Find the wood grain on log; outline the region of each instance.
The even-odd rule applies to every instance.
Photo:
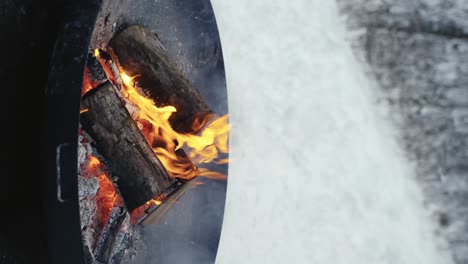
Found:
[[[85,131],[90,134],[96,142],[96,146],[99,152],[105,158],[123,198],[126,206],[130,212],[134,209],[161,193],[174,182],[151,148],[126,109],[123,102],[117,94],[110,82],[106,82],[87,93],[82,100],[82,107],[88,110],[81,115],[81,123]]]
[[[136,76],[134,80],[137,82],[139,87],[159,106],[173,105],[178,111],[172,115],[170,119],[171,124],[177,132],[196,133],[201,127],[196,125],[192,128],[192,124],[201,122],[199,121],[211,116],[212,112],[202,98],[199,92],[183,75],[176,65],[170,60],[164,47],[156,34],[140,26],[131,26],[116,35],[109,43],[111,53],[121,70],[130,76]]]

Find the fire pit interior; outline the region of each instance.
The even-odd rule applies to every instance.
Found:
[[[227,177],[229,125],[228,121],[224,69],[219,38],[213,13],[209,0],[185,1],[153,1],[139,0],[102,1],[92,33],[87,53],[81,91],[77,153],[77,183],[81,235],[85,263],[214,263],[221,228]],[[58,170],[57,201],[61,203],[69,202],[60,175],[64,173]],[[61,162],[68,144],[62,144],[57,147],[57,161]]]

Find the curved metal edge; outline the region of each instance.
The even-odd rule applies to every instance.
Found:
[[[211,9],[213,14],[215,27],[216,29],[216,33],[219,43],[219,45],[221,61],[219,65],[221,71],[224,76],[225,87],[226,97],[226,114],[229,114],[229,102],[228,98],[229,96],[227,88],[228,83],[227,82],[227,78],[226,74],[224,57],[223,48],[221,37],[221,35],[219,31],[218,22],[216,16],[215,9],[214,9],[212,4],[212,0],[210,0],[209,3]],[[220,236],[218,239],[218,243],[216,248],[215,261],[216,261],[218,255],[219,247],[219,243],[221,238],[223,226],[224,226],[224,216],[226,208],[226,196],[224,200],[223,210],[223,214],[221,224]],[[226,193],[224,194],[227,194],[227,190],[229,182],[229,164],[226,164],[226,173],[227,177],[226,188]],[[227,158],[229,158],[230,154],[231,153],[228,153]],[[230,149],[230,145],[228,141],[228,146]],[[230,123],[229,120],[228,118],[228,122]]]
[[[48,244],[52,263],[63,263],[72,264],[85,263],[81,233],[80,216],[78,199],[77,164],[77,145],[79,122],[79,112],[81,96],[82,82],[90,39],[101,4],[101,0],[85,0],[77,1],[69,0],[65,5],[63,26],[55,45],[49,71],[48,85],[46,91],[46,119],[44,131],[44,143],[42,149],[42,183],[43,201],[47,219]]]

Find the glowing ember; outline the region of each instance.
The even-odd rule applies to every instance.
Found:
[[[98,158],[94,157],[95,156],[90,156],[88,157],[89,161],[88,164],[90,169],[94,171],[96,171],[101,165],[101,163]]]
[[[215,162],[219,164],[223,163],[227,163],[227,159],[219,159],[219,154],[228,152],[228,133],[230,128],[227,115],[218,118],[210,123],[203,129],[199,135],[182,134],[174,131],[169,121],[170,115],[178,110],[173,106],[157,107],[153,101],[140,93],[132,77],[123,72],[119,75],[123,83],[124,89],[123,94],[139,111],[137,117],[134,117],[144,135],[158,157],[172,176],[188,180],[196,176],[203,176],[213,178],[225,178],[222,174],[193,166],[192,161],[196,164]],[[207,120],[200,121],[196,120],[193,126],[202,126],[207,123]],[[189,151],[187,157],[181,154],[182,147]]]
[[[83,95],[90,91],[90,90],[94,88],[89,77],[89,71],[88,67],[86,67],[83,81],[82,93]]]
[[[135,209],[131,214],[131,224],[136,224],[138,221],[140,219],[147,214],[150,209],[160,205],[161,203],[162,205],[162,201],[157,198],[156,198],[147,202],[143,205]]]
[[[94,156],[88,156],[88,168],[97,179],[98,179],[100,187],[96,195],[96,199],[99,205],[99,214],[99,220],[102,224],[106,223],[109,217],[111,211],[114,205],[121,204],[121,199],[116,193],[115,188],[112,182],[108,177],[103,170],[103,166],[98,158]]]
[[[116,190],[112,182],[104,171],[104,166],[96,156],[88,155],[85,165],[86,169],[84,171],[83,177],[88,178],[95,177],[99,182],[100,187],[95,196],[96,201],[99,206],[97,206],[99,223],[105,225],[109,218],[112,209],[117,206],[124,206],[121,197],[116,192]],[[157,197],[150,200],[141,206],[132,211],[130,215],[132,224],[137,223],[139,219],[145,216],[151,209],[160,205],[166,197],[165,194],[161,194]]]

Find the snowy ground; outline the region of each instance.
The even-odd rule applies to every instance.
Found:
[[[365,1],[359,0],[338,0],[339,6],[345,18],[354,50],[363,63],[370,66],[369,76],[376,79],[382,92],[382,100],[389,103],[402,136],[402,142],[410,160],[415,163],[417,179],[424,191],[425,203],[431,211],[434,221],[438,223],[437,232],[448,241],[456,264],[468,263],[468,161],[468,30],[466,1],[450,0],[443,1],[425,0],[398,1],[376,0]]]
[[[222,42],[228,86],[229,110],[233,127],[231,135],[232,162],[230,166],[226,208],[217,263],[341,263],[438,264],[453,263],[445,241],[435,234],[436,224],[423,205],[424,198],[421,186],[416,181],[416,172],[398,138],[400,132],[387,118],[389,111],[376,103],[380,97],[378,85],[364,74],[366,67],[355,59],[346,37],[345,26],[333,1],[307,0],[282,1],[262,0],[255,1],[245,0],[229,1],[213,0]]]

